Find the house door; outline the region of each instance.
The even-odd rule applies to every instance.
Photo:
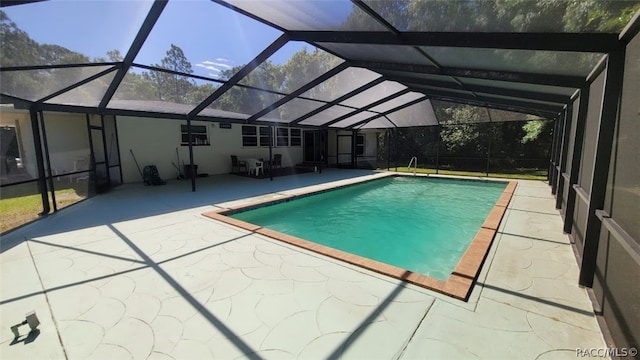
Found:
[[[104,124],[99,117],[95,116],[91,118],[89,125],[89,141],[91,149],[91,168],[93,171],[93,179],[96,192],[99,193],[107,191],[111,188],[111,182],[109,174],[109,166],[106,154],[107,154],[105,137]]]
[[[351,134],[347,135],[337,135],[337,167],[346,168],[353,168],[353,144],[352,142],[353,138]]]
[[[320,160],[319,139],[319,133],[316,131],[304,131],[304,142],[303,146],[304,158],[304,162],[316,162]]]

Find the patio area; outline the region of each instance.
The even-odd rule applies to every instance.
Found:
[[[204,217],[202,213],[247,202],[290,195],[309,187],[320,189],[378,175],[375,171],[326,169],[321,173],[308,173],[261,180],[224,175],[198,179],[198,192],[190,192],[190,181],[171,181],[164,186],[125,185],[61,211],[2,237],[0,297],[0,358],[5,359],[209,359],[273,358],[278,359],[386,359],[445,358],[576,359],[576,349],[607,347],[585,289],[577,286],[578,267],[548,184],[540,181],[519,181],[469,302],[464,302]],[[28,326],[20,327],[22,336],[15,339],[9,327],[24,320],[25,313],[35,310],[41,323],[39,331],[26,336]]]

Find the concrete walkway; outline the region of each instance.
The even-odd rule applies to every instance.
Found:
[[[2,237],[0,299],[0,359],[240,359],[245,358],[302,359],[346,358],[353,359],[479,358],[484,359],[576,359],[576,348],[601,348],[606,346],[594,316],[586,291],[577,286],[578,267],[546,183],[521,180],[470,301],[465,303],[203,217],[201,213],[227,205],[272,196],[306,186],[325,187],[328,182],[344,182],[359,176],[375,176],[372,172],[352,170],[329,170],[320,174],[312,173],[260,181],[226,175],[199,180],[198,192],[192,193],[187,182],[174,181],[163,187],[124,186],[71,207]],[[8,327],[19,322],[33,309],[42,323],[38,332],[15,339]],[[29,328],[19,328],[24,335]]]

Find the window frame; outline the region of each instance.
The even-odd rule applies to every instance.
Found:
[[[290,128],[289,135],[290,139],[289,142],[289,146],[292,147],[301,147],[302,145],[302,129],[300,128]],[[294,135],[294,132],[297,132],[297,135]]]
[[[241,129],[241,133],[242,147],[269,147],[269,126],[257,125],[242,125]]]
[[[363,134],[358,134],[356,135],[355,148],[355,155],[358,156],[365,156],[366,150],[366,136]],[[361,142],[360,144],[360,140],[361,138]]]
[[[269,126],[259,125],[242,125],[241,131],[242,143],[242,147],[269,147]],[[271,134],[272,144],[273,147],[302,147],[302,129],[278,126],[272,126],[273,129]]]
[[[191,125],[191,134],[192,146],[210,146],[210,141],[208,129],[208,125]],[[184,124],[180,124],[181,139],[181,146],[189,146],[189,140],[188,125]]]

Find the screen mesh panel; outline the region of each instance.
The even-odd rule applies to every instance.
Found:
[[[640,151],[640,142],[638,138],[640,130],[640,36],[636,35],[627,47],[626,59],[619,124],[619,128],[615,140],[615,170],[613,187],[612,216],[636,241],[640,241],[640,222],[638,218],[640,211],[640,168],[638,158]]]
[[[256,90],[238,86],[234,86],[209,105],[208,108],[244,114],[248,117],[266,108],[285,96],[269,92]]]
[[[306,99],[296,98],[289,101],[260,118],[260,120],[271,121],[285,121],[290,122],[326,104],[323,102],[315,101]]]
[[[556,51],[507,50],[472,48],[434,47],[420,47],[431,57],[442,66],[517,72],[544,74],[557,74],[587,76],[604,55],[600,54]]]
[[[430,100],[426,100],[407,107],[387,115],[387,118],[394,122],[397,126],[402,127],[425,126],[437,125],[438,121],[436,117],[432,106]]]
[[[576,130],[578,123],[578,117],[580,109],[580,98],[578,97],[573,103],[572,115],[570,129],[570,134],[568,142],[566,172],[568,174],[570,174],[573,165],[572,160],[575,149]]]
[[[281,35],[281,31],[232,10],[209,1],[169,1],[156,22],[135,59],[135,63],[150,66],[154,66],[211,78],[223,80],[230,78]],[[105,1],[105,3],[134,3],[139,1]]]
[[[600,1],[594,2],[574,1],[499,1],[493,0],[415,1],[364,0],[365,3],[400,31],[452,31],[475,32],[604,32],[612,31],[610,25],[627,9],[632,12],[637,1]],[[600,14],[596,16],[577,16],[565,17],[565,13],[580,15],[588,12]]]
[[[299,124],[304,125],[312,125],[319,126],[324,124],[337,118],[350,113],[356,109],[337,105],[329,108],[306,119]]]
[[[240,81],[240,84],[251,86],[263,89],[272,90],[288,94],[296,90],[332,69],[344,61],[344,60],[334,55],[302,42],[294,41],[290,41],[282,47]]]
[[[287,30],[312,30],[327,31],[331,30],[354,31],[388,31],[384,27],[348,0],[316,1],[298,1],[294,2],[283,0],[257,1],[236,0],[225,1],[245,11],[258,15],[267,21]]]
[[[602,106],[602,99],[605,81],[605,72],[602,72],[590,86],[589,101],[585,127],[585,133],[581,158],[579,179],[578,184],[588,193],[590,193],[593,176],[593,170],[596,146]]]
[[[428,65],[432,66],[436,65],[412,46],[400,45],[368,44],[334,43],[321,42],[317,44],[338,54],[342,57],[351,60],[356,60],[378,62],[384,62],[406,64]]]
[[[361,108],[378,100],[386,97],[403,90],[407,87],[396,82],[386,81],[359,93],[339,103],[342,105]]]
[[[10,95],[27,100],[36,101],[79,82],[109,68],[109,66],[95,66],[91,67],[85,67],[63,68],[43,70],[34,70],[8,71],[0,73],[0,80],[2,87],[2,93]]]
[[[85,106],[98,107],[106,91],[115,75],[115,71],[110,73],[92,81],[87,83],[80,87],[71,90],[46,101],[45,103]]]
[[[376,106],[371,108],[370,110],[376,112],[386,112],[410,102],[418,99],[425,96],[423,94],[415,92],[410,92],[405,94],[388,101]]]
[[[355,67],[349,67],[323,82],[302,94],[301,97],[304,97],[316,100],[331,101],[356,89],[380,77],[381,75],[375,72],[366,69]]]
[[[0,184],[5,185],[29,180],[38,178],[37,162],[30,115],[28,111],[21,111],[18,113],[13,113],[9,116],[0,116],[0,156],[2,160],[2,166],[0,166]],[[31,189],[31,186],[26,186],[19,188],[1,188],[0,195],[3,199],[21,196],[21,189]],[[35,182],[33,186],[37,189],[37,185]],[[3,112],[8,110],[3,107]],[[30,193],[30,190],[24,193]]]
[[[489,122],[490,119],[486,108],[448,102],[437,100],[431,100],[435,113],[440,124],[461,124],[482,123]]]
[[[559,95],[572,96],[576,89],[548,85],[530,84],[504,81],[473,78],[460,78],[461,82],[466,85],[487,87],[492,88],[505,89],[520,90],[548,94],[555,94]]]
[[[94,62],[99,58],[109,62],[109,53],[114,50],[123,55],[127,53],[152,4],[152,1],[52,1],[35,2],[23,5],[3,6],[10,1],[3,2],[2,12],[6,14],[9,21],[2,20],[2,55],[0,63],[4,66],[49,65],[85,63]],[[118,25],[109,22],[104,15],[118,13]],[[33,45],[40,44],[40,48]]]
[[[330,127],[345,128],[360,123],[360,124],[354,127],[358,128],[365,127],[368,122],[363,122],[377,115],[377,113],[367,111],[363,111],[348,118],[329,126],[332,126]]]

